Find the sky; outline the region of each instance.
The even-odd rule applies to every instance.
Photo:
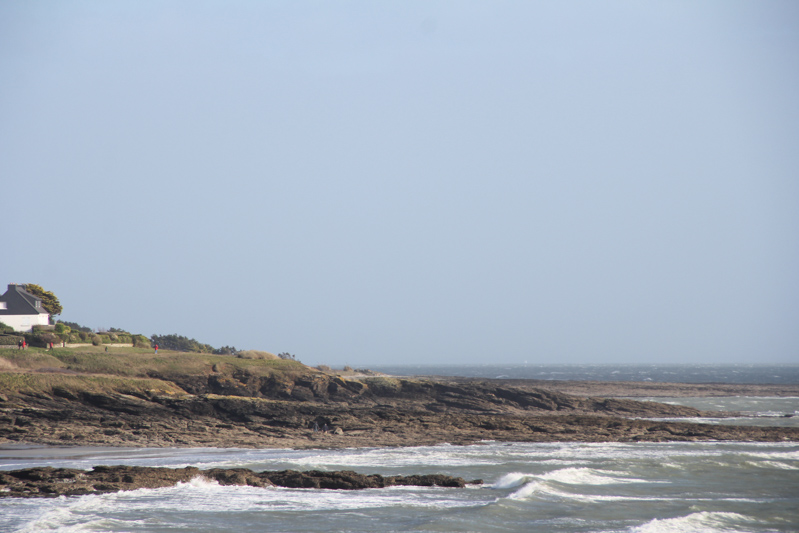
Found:
[[[631,363],[799,363],[799,3],[791,1],[550,1],[73,1],[1,0],[0,13],[0,283],[35,283],[56,294],[65,309],[60,318],[95,328],[120,328],[147,335],[175,333],[217,346],[291,353],[308,365]]]

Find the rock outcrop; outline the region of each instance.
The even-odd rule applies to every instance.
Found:
[[[460,488],[467,486],[467,482],[461,478],[444,475],[389,476],[360,474],[353,471],[315,471],[301,472],[292,470],[257,472],[242,468],[201,470],[192,466],[178,469],[134,466],[96,466],[90,471],[66,468],[41,467],[0,472],[0,497],[48,497],[98,494],[146,488],[159,488],[172,486],[199,478],[225,485],[237,485],[259,487],[279,486],[283,487],[346,490],[354,490],[402,485],[451,487]],[[481,484],[482,480],[473,480],[468,484]]]
[[[651,419],[708,416],[690,407],[629,400],[572,395],[519,382],[492,380],[420,379],[373,377],[358,381],[321,373],[259,378],[240,372],[216,372],[210,376],[176,377],[168,385],[178,392],[177,383],[193,393],[164,393],[167,387],[119,391],[58,388],[4,394],[0,401],[0,442],[36,443],[53,445],[263,447],[319,448],[326,447],[432,445],[440,443],[465,444],[487,440],[530,442],[612,442],[705,440],[799,441],[799,428],[729,426],[656,421]],[[217,394],[208,391],[226,391],[232,394]]]

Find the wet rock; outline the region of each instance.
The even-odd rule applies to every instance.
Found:
[[[0,472],[0,497],[48,497],[105,493],[144,488],[157,488],[170,486],[199,477],[215,481],[222,485],[237,485],[259,487],[280,486],[292,488],[304,488],[342,490],[357,490],[371,488],[382,488],[397,485],[435,486],[461,488],[467,484],[463,479],[444,475],[398,476],[365,475],[350,471],[323,472],[318,470],[305,472],[290,470],[257,473],[251,470],[242,468],[201,470],[191,467],[179,469],[127,466],[96,466],[92,471],[46,467]],[[479,479],[471,483],[482,483]]]

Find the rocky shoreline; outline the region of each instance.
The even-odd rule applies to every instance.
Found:
[[[548,389],[526,380],[487,380],[376,378],[353,380],[315,374],[277,382],[255,381],[245,376],[237,380],[212,375],[205,379],[177,383],[193,393],[181,395],[137,392],[94,392],[59,389],[0,397],[0,443],[149,447],[331,448],[430,445],[442,443],[469,444],[487,440],[515,442],[652,442],[714,440],[745,441],[799,441],[799,428],[732,426],[658,421],[649,419],[731,415],[727,413],[704,413],[689,407],[624,399],[568,394],[555,389],[569,387],[590,391],[585,383],[547,381]],[[626,397],[643,384],[614,384],[612,390]],[[670,396],[663,384],[644,384],[659,387],[657,395]],[[795,387],[783,387],[783,393],[799,395]]]
[[[0,394],[0,445],[31,444],[58,446],[320,448],[415,446],[447,443],[461,445],[490,441],[519,442],[637,442],[702,441],[799,442],[799,428],[712,425],[684,422],[665,422],[652,419],[709,416],[730,416],[735,413],[705,413],[689,407],[629,399],[642,396],[743,395],[799,396],[799,386],[580,382],[547,382],[434,377],[424,378],[369,377],[356,380],[318,373],[278,379],[258,379],[244,373],[224,377],[214,373],[204,378],[182,377],[168,381],[173,390],[136,388],[109,390],[55,386]],[[47,497],[90,494],[172,486],[200,479],[225,485],[272,486],[350,490],[405,485],[461,487],[473,482],[444,475],[400,476],[365,475],[350,471],[324,472],[255,472],[245,469],[160,468],[125,466],[95,466],[91,471],[46,467],[0,472],[0,497]]]
[[[799,397],[799,385],[767,384],[705,383],[677,383],[642,381],[637,382],[625,381],[554,380],[465,378],[429,376],[424,379],[461,383],[478,382],[495,383],[524,389],[535,388],[542,388],[566,394],[583,397],[639,398],[644,397],[725,397],[740,396],[763,397]]]
[[[99,494],[148,488],[153,489],[173,486],[179,483],[187,483],[197,479],[228,486],[233,485],[258,487],[263,488],[278,486],[282,487],[342,490],[357,490],[398,486],[414,486],[462,488],[469,484],[481,484],[482,480],[466,481],[462,478],[438,474],[402,476],[365,475],[350,471],[339,471],[323,472],[318,470],[303,472],[291,470],[255,472],[245,468],[225,469],[218,468],[203,470],[193,467],[177,468],[121,466],[96,466],[90,471],[67,468],[40,467],[0,472],[0,497],[49,497]]]

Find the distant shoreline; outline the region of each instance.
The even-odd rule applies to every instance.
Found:
[[[556,380],[477,378],[441,376],[416,376],[421,379],[442,380],[466,383],[477,381],[492,382],[520,388],[542,388],[582,397],[603,397],[626,398],[657,397],[718,397],[741,396],[764,397],[799,397],[799,384],[736,384],[714,383],[691,383],[631,381]]]
[[[528,379],[546,383],[552,381],[633,382],[712,384],[760,384],[799,385],[799,364],[776,364],[526,364],[521,364],[407,365],[379,365],[371,368],[375,371],[398,376],[432,376],[491,379]]]

